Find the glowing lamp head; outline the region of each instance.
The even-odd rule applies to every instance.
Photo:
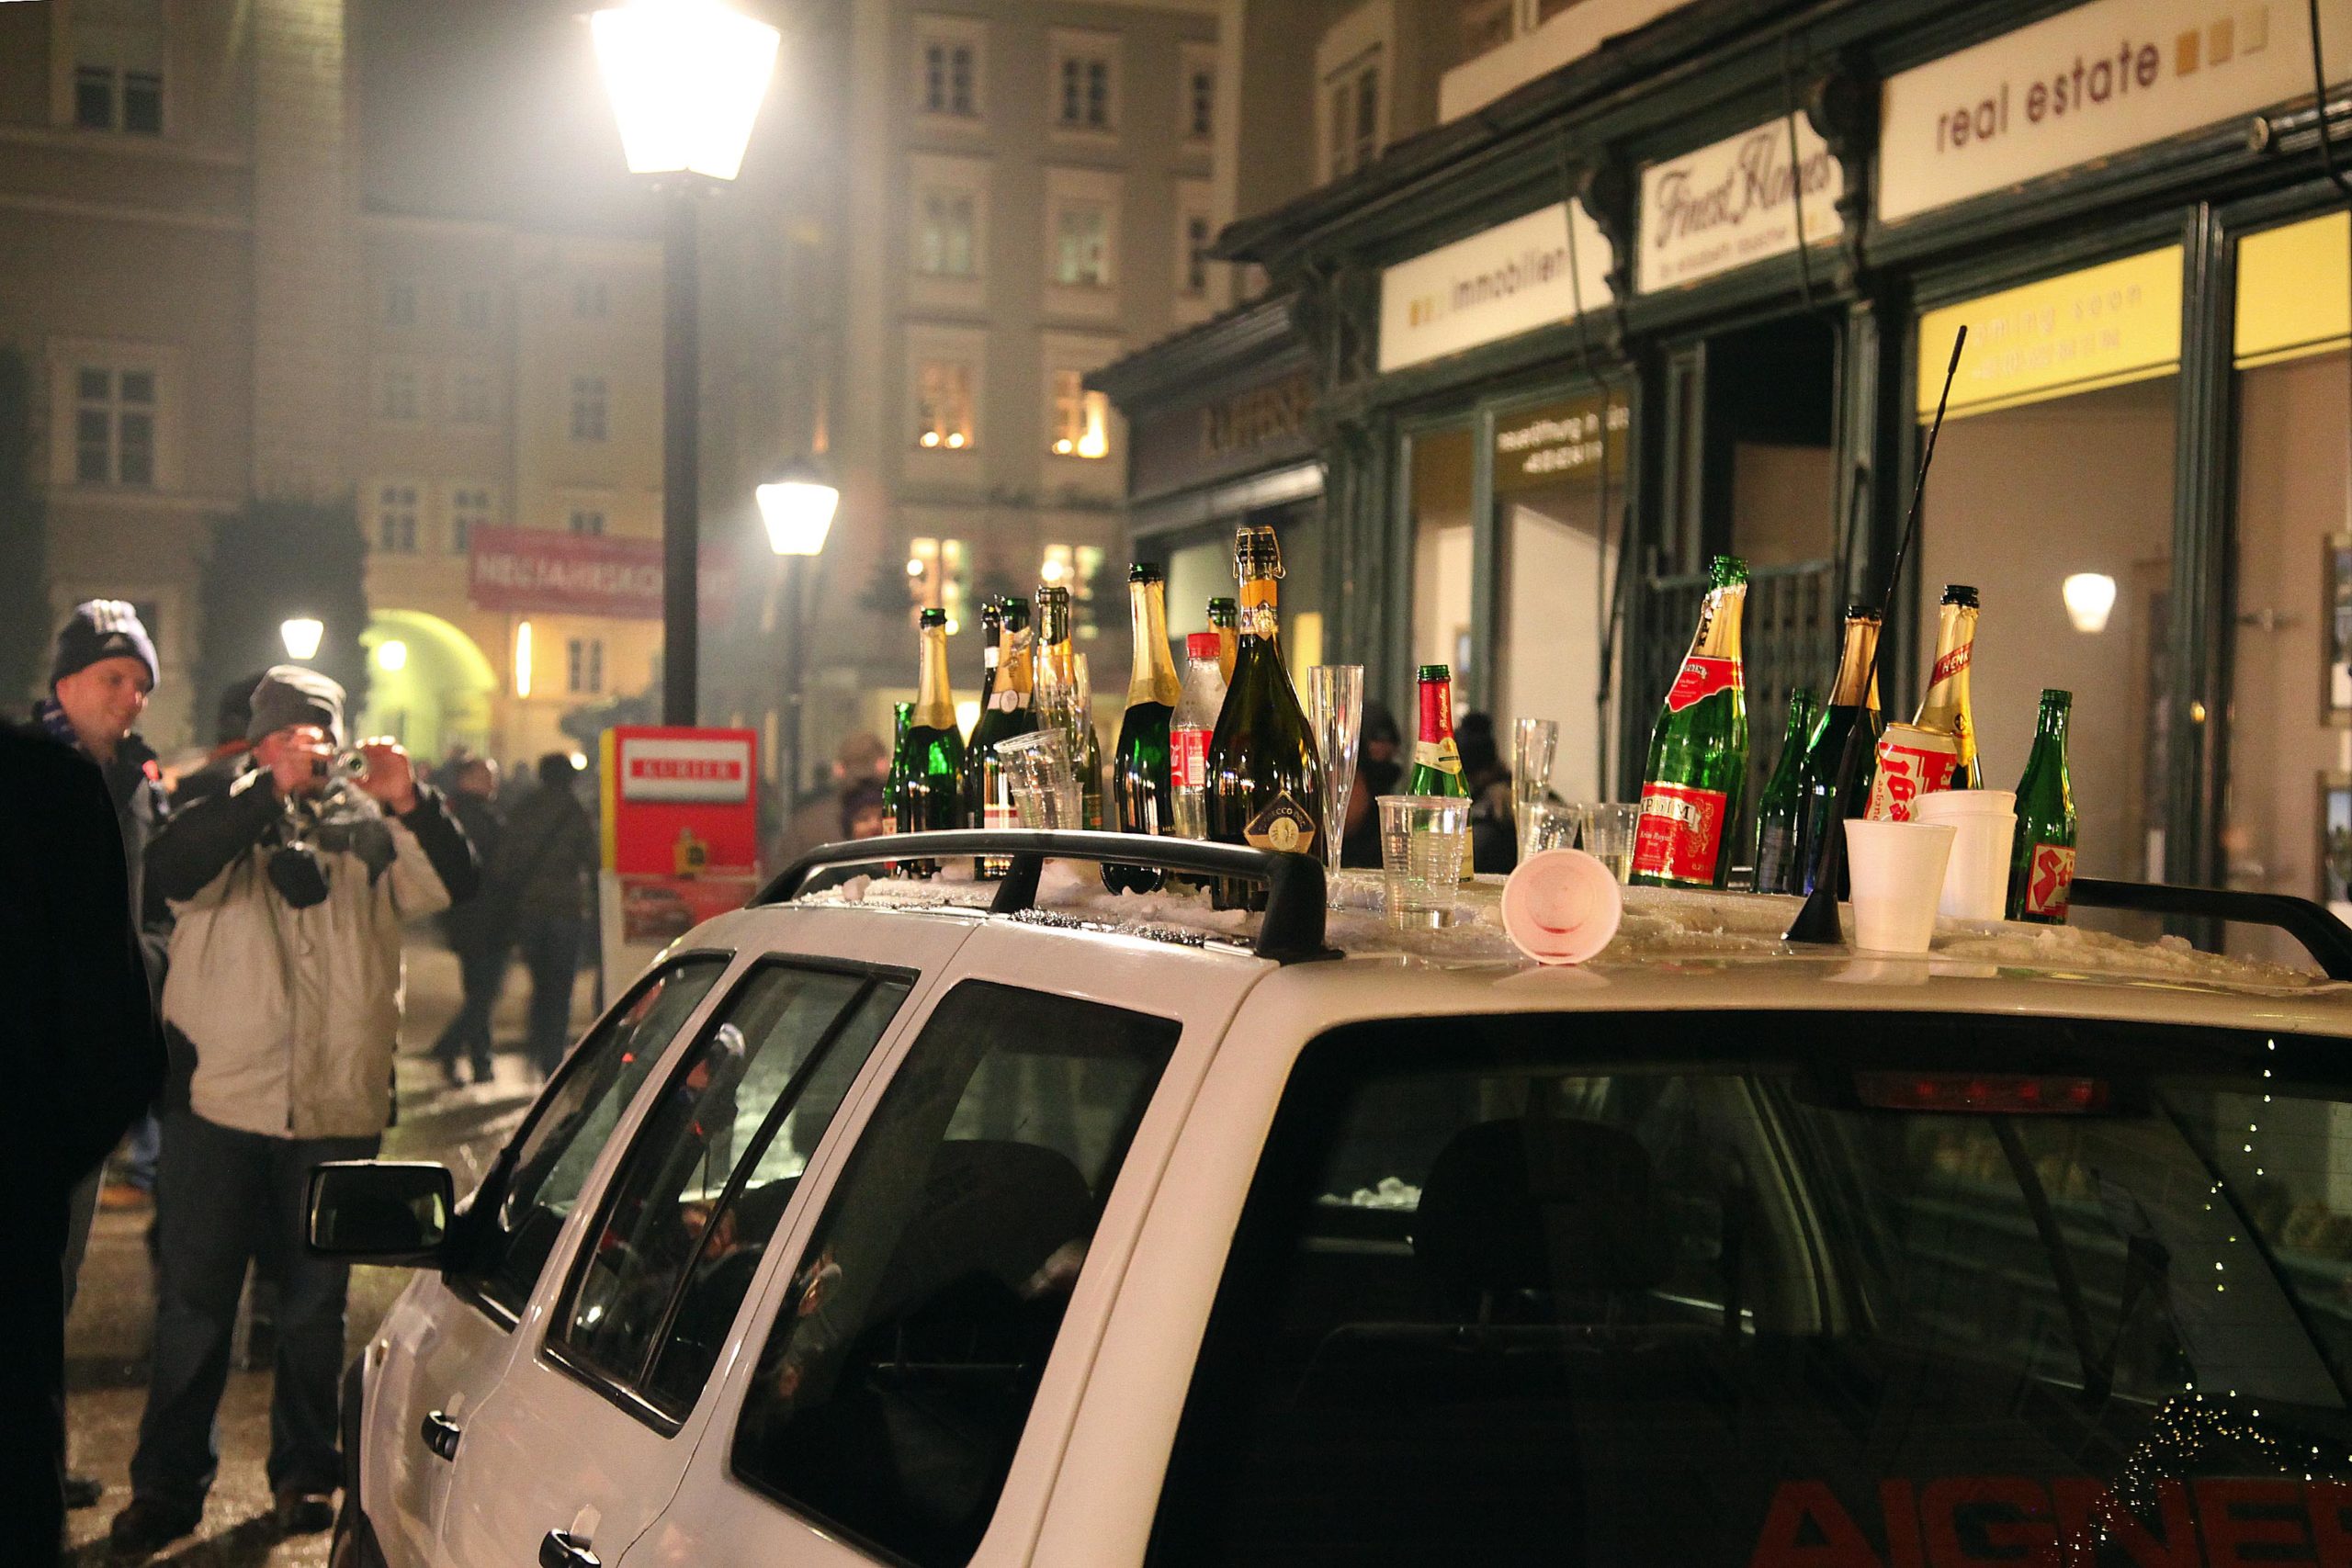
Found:
[[[2062,582],[2062,594],[2070,621],[2076,630],[2089,634],[2100,633],[2106,626],[2117,597],[2118,586],[2114,578],[2106,574],[2084,572],[2069,575]]]
[[[757,487],[755,496],[773,553],[778,556],[817,556],[822,550],[839,504],[840,491],[803,465],[795,465],[771,480]]]
[[[628,171],[643,175],[694,174],[726,182],[736,178],[775,62],[780,37],[776,29],[710,0],[632,0],[590,17],[596,58],[617,118]]]
[[[283,645],[289,658],[296,660],[307,660],[315,657],[322,641],[323,625],[318,618],[305,615],[293,617],[281,623],[280,631]]]
[[[405,642],[396,638],[388,638],[378,644],[374,650],[374,661],[378,668],[387,672],[399,672],[404,669],[408,661],[409,650]]]

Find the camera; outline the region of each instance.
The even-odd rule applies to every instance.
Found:
[[[311,769],[312,776],[319,780],[356,781],[364,777],[368,772],[365,753],[356,747],[337,751],[332,758],[313,758]]]

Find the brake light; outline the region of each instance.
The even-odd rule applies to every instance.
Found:
[[[2086,1114],[2104,1111],[2110,1098],[2107,1081],[2087,1077],[1960,1073],[1867,1071],[1855,1074],[1857,1094],[1863,1105],[1875,1109],[1918,1111],[1998,1114]]]

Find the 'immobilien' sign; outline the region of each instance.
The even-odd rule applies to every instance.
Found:
[[[1384,374],[1575,318],[1606,304],[1613,298],[1607,279],[1612,254],[1608,242],[1579,203],[1562,203],[1543,209],[1389,267],[1383,272],[1378,364]]]

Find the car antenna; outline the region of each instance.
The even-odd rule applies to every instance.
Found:
[[[1845,835],[1840,828],[1824,833],[1813,871],[1812,891],[1782,939],[1792,942],[1835,945],[1842,941],[1838,888],[1845,868]],[[1888,621],[1907,555],[1916,536],[1927,479],[1968,330],[1963,322],[1958,329],[1936,412],[1925,441],[1905,525],[1891,567],[1881,612],[1882,625]],[[1831,799],[1832,824],[1838,823],[1849,787],[1857,773],[1865,747],[1873,744],[1868,723],[1857,723],[1850,728],[1837,766]],[[1879,660],[1887,640],[1882,637],[1875,644],[1860,691],[1873,691]]]

